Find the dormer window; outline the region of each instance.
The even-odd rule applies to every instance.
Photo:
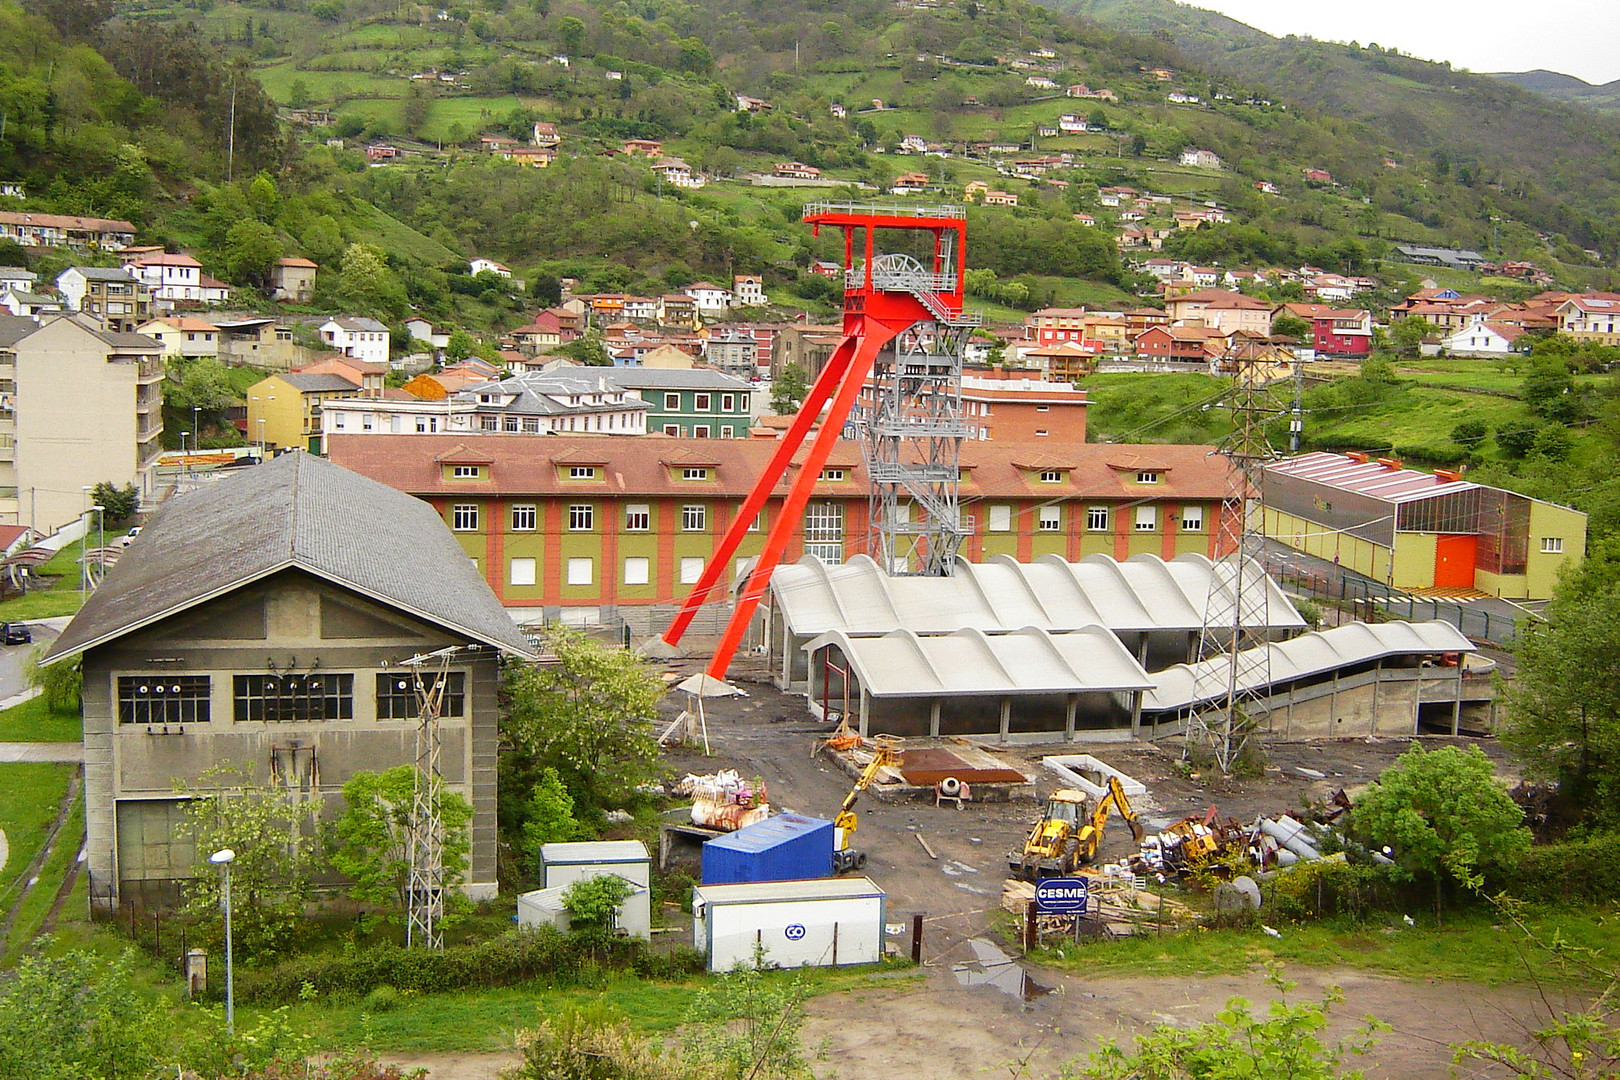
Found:
[[[1045,483],[1061,483],[1064,479],[1064,473],[1060,470],[1043,470],[1040,474],[1040,482]]]
[[[824,482],[842,482],[846,480],[847,474],[847,470],[843,468],[826,468],[821,471],[820,480]]]
[[[570,479],[577,480],[593,480],[597,478],[597,470],[595,466],[589,465],[574,465],[570,466],[569,475]]]
[[[682,471],[682,479],[688,481],[705,481],[710,479],[710,470],[706,467],[685,467]]]
[[[452,478],[457,479],[479,479],[482,469],[477,465],[454,465],[452,468]]]
[[[1136,482],[1139,484],[1156,484],[1160,483],[1162,473],[1158,471],[1143,470],[1136,473]]]

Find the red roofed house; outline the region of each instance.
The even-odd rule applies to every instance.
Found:
[[[1367,357],[1371,350],[1372,322],[1370,311],[1365,310],[1337,309],[1327,305],[1303,303],[1288,303],[1277,309],[1272,317],[1286,313],[1303,319],[1312,325],[1312,346],[1319,355],[1350,357]]]
[[[310,259],[299,257],[284,257],[279,260],[277,265],[272,271],[272,294],[274,299],[296,303],[308,303],[313,297],[318,266]]]
[[[1592,341],[1609,346],[1620,346],[1620,293],[1590,293],[1570,297],[1557,307],[1558,331],[1578,340]]]
[[[1061,308],[1054,307],[1037,310],[1026,317],[1024,327],[1024,338],[1045,347],[1066,341],[1080,342],[1083,338],[1086,311],[1083,307],[1075,308]]]
[[[1133,342],[1136,354],[1143,359],[1154,359],[1187,364],[1205,365],[1225,352],[1227,345],[1225,334],[1219,329],[1201,326],[1172,325],[1150,327],[1137,335]]]

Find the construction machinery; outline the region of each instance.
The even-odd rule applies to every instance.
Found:
[[[898,767],[899,757],[895,742],[891,739],[880,737],[873,741],[873,757],[863,770],[834,818],[834,844],[833,867],[835,874],[863,868],[866,862],[866,854],[850,847],[850,838],[858,827],[858,816],[853,809],[860,796],[872,783],[885,767]]]
[[[1139,844],[1143,836],[1143,829],[1117,777],[1109,776],[1107,789],[1087,814],[1087,797],[1083,792],[1064,788],[1053,793],[1040,820],[1033,826],[1021,849],[1009,856],[1009,868],[1026,880],[1069,875],[1079,866],[1094,861],[1110,814],[1117,813],[1130,827],[1134,840]]]

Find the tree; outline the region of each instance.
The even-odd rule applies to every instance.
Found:
[[[191,429],[195,417],[200,426],[219,428],[228,425],[228,410],[240,400],[225,365],[212,357],[172,359],[163,386],[165,435]],[[200,438],[201,431],[193,433]]]
[[[235,282],[249,284],[258,289],[265,289],[271,284],[274,272],[284,252],[279,236],[272,226],[256,220],[244,220],[233,225],[227,233],[222,253],[227,275]]]
[[[99,482],[92,490],[91,496],[95,504],[103,507],[104,520],[108,523],[122,523],[133,517],[139,506],[139,493],[132,482],[119,489],[108,481]]]
[[[1514,642],[1515,678],[1506,688],[1507,721],[1501,737],[1521,756],[1534,775],[1557,782],[1563,800],[1592,820],[1607,825],[1620,822],[1620,624],[1613,615],[1620,600],[1620,581],[1605,570],[1611,564],[1600,558],[1562,579],[1540,620],[1526,620]]]
[[[400,765],[382,772],[358,771],[342,787],[346,808],[332,828],[337,845],[331,856],[332,867],[352,882],[348,895],[361,902],[407,910],[411,839],[416,820],[413,815],[416,769],[411,765]],[[470,802],[458,792],[445,790],[440,781],[435,794],[443,830],[443,856],[444,880],[449,896],[460,896],[452,887],[460,883],[467,869],[470,846],[469,827],[473,812]]]
[[[220,869],[209,862],[209,855],[226,847],[236,853],[231,868],[233,923],[238,945],[249,953],[273,952],[285,947],[302,920],[302,906],[315,866],[313,824],[319,812],[319,798],[307,797],[273,778],[269,783],[254,782],[252,768],[225,764],[204,772],[195,784],[176,783],[176,792],[184,799],[178,831],[195,849],[192,875],[183,888],[189,912],[207,918],[219,912],[221,880]]]
[[[1300,341],[1306,341],[1311,339],[1312,327],[1308,321],[1292,314],[1284,313],[1274,319],[1271,326],[1271,332],[1273,336],[1289,338]]]
[[[91,1077],[136,1077],[154,1075],[169,1036],[161,1011],[153,1008],[133,979],[133,960],[127,953],[106,960],[81,949],[53,957],[48,950],[29,951],[0,985],[0,1080],[80,1080]]]
[[[1583,397],[1575,385],[1566,360],[1552,358],[1533,359],[1521,385],[1521,396],[1532,413],[1552,423],[1569,424],[1581,418],[1584,413]]]
[[[394,321],[402,316],[408,305],[404,287],[397,275],[388,265],[381,252],[367,244],[353,243],[345,250],[341,260],[336,295],[340,302],[357,313]]]
[[[524,853],[532,860],[539,860],[542,846],[549,843],[568,842],[585,839],[587,831],[574,815],[574,800],[555,768],[549,766],[544,768],[534,785],[526,809],[526,817],[522,829]]]
[[[641,659],[627,650],[603,647],[579,631],[561,627],[547,628],[546,645],[559,657],[555,664],[510,667],[504,683],[509,703],[503,727],[507,741],[542,767],[553,767],[571,790],[594,809],[630,800],[637,785],[656,775],[659,752],[651,727],[656,705],[664,686]]]
[[[472,355],[476,342],[472,335],[465,330],[457,328],[449,335],[445,349],[445,359],[451,363],[457,363]]]
[[[270,223],[277,219],[281,203],[280,193],[274,180],[268,173],[260,171],[248,185],[247,196],[248,202],[258,220],[265,223]]]
[[[577,880],[568,886],[562,897],[562,903],[570,918],[570,929],[597,940],[604,940],[612,936],[618,907],[633,893],[634,888],[626,879],[614,874],[603,875]]]
[[[577,55],[582,48],[587,30],[586,23],[572,15],[560,18],[555,29],[555,39],[560,45],[565,55],[572,57]]]
[[[1491,761],[1477,746],[1463,749],[1449,745],[1429,752],[1415,743],[1355,801],[1351,815],[1352,831],[1372,848],[1388,850],[1398,867],[1410,876],[1432,878],[1437,918],[1447,879],[1470,885],[1483,869],[1504,864],[1529,847],[1530,834],[1523,824],[1523,812],[1494,777]]]
[[[1450,433],[1451,440],[1461,446],[1470,448],[1478,445],[1489,433],[1487,426],[1481,421],[1471,419],[1462,421],[1455,425]]]
[[[1069,1066],[1060,1074],[1061,1080],[1325,1080],[1360,1080],[1361,1070],[1343,1070],[1347,1058],[1366,1054],[1377,1043],[1373,1034],[1385,1025],[1369,1020],[1351,1039],[1328,1044],[1324,1039],[1329,1013],[1344,998],[1334,989],[1320,1002],[1288,1003],[1284,998],[1273,1001],[1264,1015],[1256,1013],[1248,999],[1233,997],[1213,1020],[1190,1027],[1162,1024],[1137,1039],[1133,1052],[1128,1053],[1109,1040],[1082,1067]],[[1269,979],[1283,994],[1294,987],[1272,968]]]
[[[1399,351],[1408,355],[1416,355],[1421,345],[1432,329],[1431,325],[1421,317],[1409,315],[1396,321],[1391,328],[1391,336],[1394,344]]]
[[[25,676],[30,686],[39,690],[49,710],[56,713],[78,715],[82,706],[82,670],[80,656],[43,667],[39,662],[47,648],[41,645],[25,662]]]
[[[772,384],[771,399],[771,407],[774,414],[784,416],[795,414],[809,392],[808,380],[802,367],[795,363],[791,363],[784,366]]]

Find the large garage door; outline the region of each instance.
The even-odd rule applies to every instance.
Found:
[[[1473,589],[1475,582],[1476,536],[1471,535],[1441,535],[1436,538],[1436,556],[1434,586],[1438,588],[1450,588]]]

